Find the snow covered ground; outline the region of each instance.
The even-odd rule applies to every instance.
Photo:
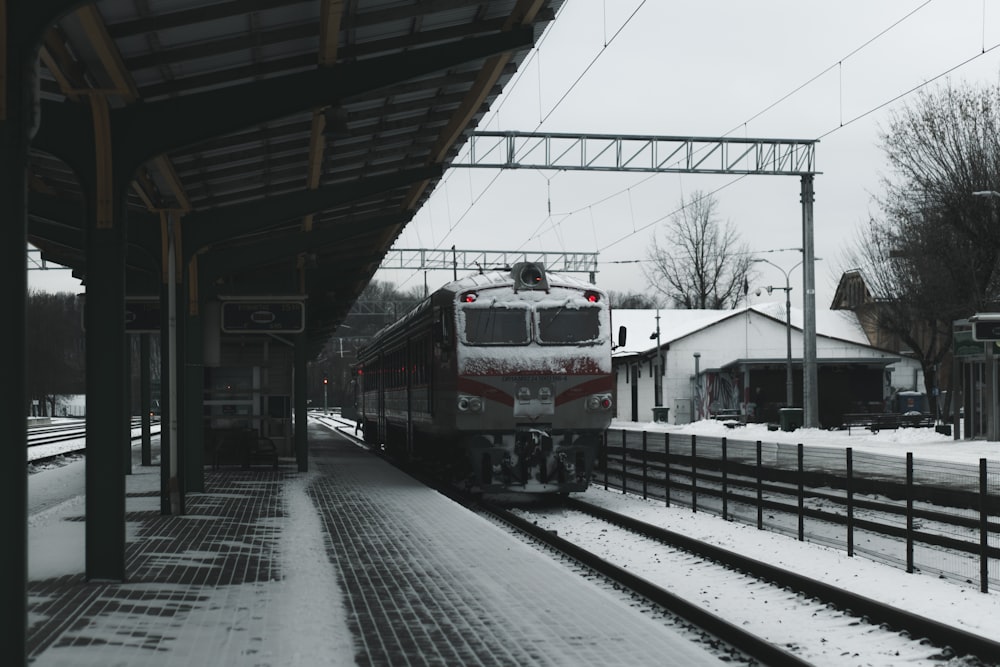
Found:
[[[584,498],[663,526],[806,574],[991,638],[1000,639],[1000,591],[981,594],[976,586],[915,574],[859,558],[849,558],[841,551],[811,544],[681,508],[664,508],[660,502],[648,502],[592,487]],[[84,460],[77,460],[35,472],[29,476],[29,578],[34,580],[84,572],[84,524],[76,519],[83,513]],[[786,442],[903,455],[912,450],[914,457],[976,463],[981,457],[1000,467],[1000,442],[956,441],[927,429],[904,429],[876,434],[832,432],[805,429],[790,433],[768,431],[763,426],[749,425],[735,432],[716,422],[705,422],[683,426],[618,422],[613,427],[638,427],[682,433],[694,433],[768,442]],[[283,610],[282,632],[290,633],[281,644],[295,648],[295,664],[308,664],[307,656],[326,656],[325,664],[351,664],[350,650],[330,654],[330,634],[317,633],[311,604],[292,605]],[[327,563],[323,540],[303,540],[301,536],[315,530],[318,518],[311,503],[296,502],[301,493],[288,498],[289,519],[283,524],[281,542],[298,562]],[[651,578],[669,576],[669,572],[654,572],[658,556],[645,545],[640,553],[631,545],[621,541],[612,546],[627,554],[633,570],[647,572]],[[875,652],[865,657],[863,665],[903,665],[901,657]],[[290,595],[304,595],[300,577],[271,583],[272,587],[288,586]],[[130,476],[129,484],[156,484],[159,475],[143,474]],[[334,630],[335,644],[343,642],[347,627]],[[929,659],[905,660],[905,664],[942,664]],[[586,533],[588,526],[580,525],[559,531]],[[842,633],[858,633],[857,628],[845,622]],[[331,576],[322,585],[327,593],[335,583]],[[802,644],[817,641],[813,636],[801,636]],[[334,655],[339,655],[342,661],[328,661]],[[838,664],[856,664],[853,659]]]
[[[857,451],[905,457],[907,452],[913,452],[914,459],[952,461],[975,464],[982,458],[988,459],[991,469],[1000,470],[1000,442],[980,440],[956,440],[951,436],[942,435],[929,428],[905,428],[881,431],[873,434],[864,429],[841,430],[799,429],[791,432],[769,431],[765,424],[749,424],[735,429],[726,427],[725,422],[717,420],[705,420],[680,426],[649,422],[643,423],[613,421],[611,428],[616,429],[632,429],[683,434],[694,434],[755,442],[795,444],[843,450],[850,447]]]

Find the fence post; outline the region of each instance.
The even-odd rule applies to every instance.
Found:
[[[665,502],[666,508],[670,506],[671,469],[670,466],[670,434],[668,432],[664,434],[665,462]]]
[[[648,499],[647,486],[647,455],[648,451],[647,444],[647,432],[644,430],[642,434],[642,496],[644,500]]]
[[[988,560],[989,556],[988,537],[989,533],[988,512],[988,490],[987,459],[981,458],[979,464],[980,506],[980,566],[981,592],[988,593]]]
[[[728,520],[727,486],[727,438],[723,437],[721,441],[722,453],[722,475],[721,479],[722,503],[722,517],[724,521]]]
[[[609,479],[608,475],[609,471],[609,445],[608,443],[610,431],[605,431],[603,439],[603,447],[604,489],[608,491]]]
[[[854,553],[854,499],[853,476],[853,448],[848,447],[846,450],[846,469],[847,535],[847,552],[849,557],[853,557]]]
[[[800,442],[797,446],[798,487],[798,541],[804,541],[804,446]]]
[[[913,456],[912,452],[908,452],[906,456],[906,554],[907,572],[911,574],[914,570],[914,544],[913,527],[914,523],[913,510],[913,500],[914,494],[913,485],[914,481],[913,470]]]
[[[758,530],[763,530],[763,511],[762,466],[762,443],[759,439],[756,443],[756,477],[757,509],[757,526]]]
[[[691,503],[693,512],[697,512],[697,472],[696,461],[697,439],[696,435],[692,433],[691,438]]]
[[[626,432],[623,428],[622,435],[622,493],[627,495],[627,453]]]

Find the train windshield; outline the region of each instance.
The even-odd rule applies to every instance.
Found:
[[[501,344],[527,344],[530,338],[527,314],[527,310],[522,308],[505,308],[496,306],[487,308],[464,308],[465,328],[465,339],[467,343],[476,345]]]
[[[551,344],[578,343],[594,342],[600,337],[600,309],[591,307],[583,308],[568,308],[564,306],[538,308],[539,342]]]

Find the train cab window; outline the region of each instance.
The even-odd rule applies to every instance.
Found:
[[[551,344],[578,343],[596,342],[600,335],[600,309],[591,307],[583,308],[560,307],[547,307],[538,309],[538,330],[539,342]]]
[[[465,340],[468,344],[478,345],[501,344],[527,344],[530,338],[527,310],[523,308],[511,308],[491,306],[463,308]]]

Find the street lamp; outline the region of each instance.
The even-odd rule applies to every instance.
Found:
[[[791,333],[790,310],[790,292],[792,288],[790,284],[790,273],[796,268],[803,263],[804,259],[786,271],[776,264],[764,258],[754,258],[753,262],[761,262],[769,264],[782,272],[786,279],[786,283],[785,287],[779,287],[776,289],[784,289],[786,297],[786,345],[787,349],[786,362],[786,406],[790,408],[793,404],[793,385],[792,362]],[[775,287],[769,285],[767,288],[769,295]]]
[[[661,340],[660,317],[659,310],[657,307],[656,314],[656,329],[650,337],[650,339],[655,339],[657,346],[657,359],[658,373],[657,382],[654,386],[655,397],[654,401],[656,407],[661,407],[663,399],[663,356],[661,344]]]

